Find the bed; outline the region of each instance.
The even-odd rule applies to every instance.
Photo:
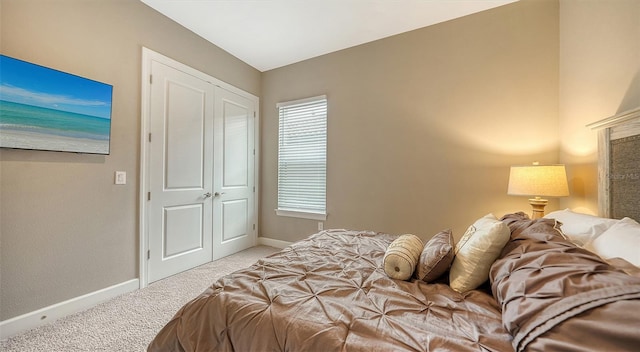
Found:
[[[148,351],[486,351],[584,351],[591,350],[630,351],[640,346],[640,336],[637,332],[640,321],[640,275],[628,261],[613,265],[592,252],[578,246],[559,231],[560,221],[551,218],[531,220],[524,213],[506,214],[501,220],[509,229],[509,239],[490,268],[489,280],[480,286],[462,293],[450,288],[446,274],[430,284],[414,277],[408,280],[393,279],[385,272],[383,262],[386,252],[397,236],[363,231],[331,230],[318,233],[254,264],[220,279],[202,294],[184,306],[150,344]]]
[[[322,231],[217,281],[203,293],[181,308],[149,344],[148,351],[499,351],[638,351],[640,345],[640,223],[625,215],[619,220],[577,213],[565,208],[533,221],[524,213],[507,214],[498,219],[489,214],[472,224],[459,241],[454,244],[450,231],[440,231],[424,244],[402,247],[404,237],[367,231],[335,230]],[[396,277],[396,272],[403,273],[413,266],[412,273],[403,279]],[[409,259],[400,256],[408,247],[414,247]],[[633,171],[625,171],[625,175],[638,175]],[[607,170],[601,177],[609,177]]]

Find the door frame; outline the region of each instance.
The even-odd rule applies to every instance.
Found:
[[[254,102],[255,106],[254,131],[254,147],[255,151],[254,164],[254,178],[255,182],[254,203],[254,214],[256,226],[252,231],[254,245],[257,241],[258,228],[259,188],[259,134],[260,128],[259,101],[258,97],[211,76],[145,47],[142,47],[141,82],[141,119],[139,189],[139,275],[140,289],[148,285],[148,254],[149,247],[147,195],[149,191],[149,145],[148,141],[150,120],[150,91],[151,65],[152,61],[159,62],[206,81],[216,86],[242,96]]]

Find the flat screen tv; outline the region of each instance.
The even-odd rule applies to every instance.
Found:
[[[112,89],[111,85],[23,61],[0,54],[0,147],[9,148],[97,154],[110,154]]]

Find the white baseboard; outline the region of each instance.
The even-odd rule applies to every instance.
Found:
[[[21,332],[47,324],[61,318],[87,309],[122,294],[134,291],[139,289],[139,279],[133,279],[128,281],[118,284],[74,298],[28,313],[0,322],[0,340],[6,339]]]
[[[291,242],[280,240],[264,237],[258,237],[258,244],[261,245],[269,246],[279,248],[284,248],[292,244],[294,242]]]

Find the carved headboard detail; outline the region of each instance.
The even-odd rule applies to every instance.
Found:
[[[599,216],[616,218],[629,217],[640,222],[640,108],[636,108],[590,124],[586,126],[598,130],[598,192]]]

